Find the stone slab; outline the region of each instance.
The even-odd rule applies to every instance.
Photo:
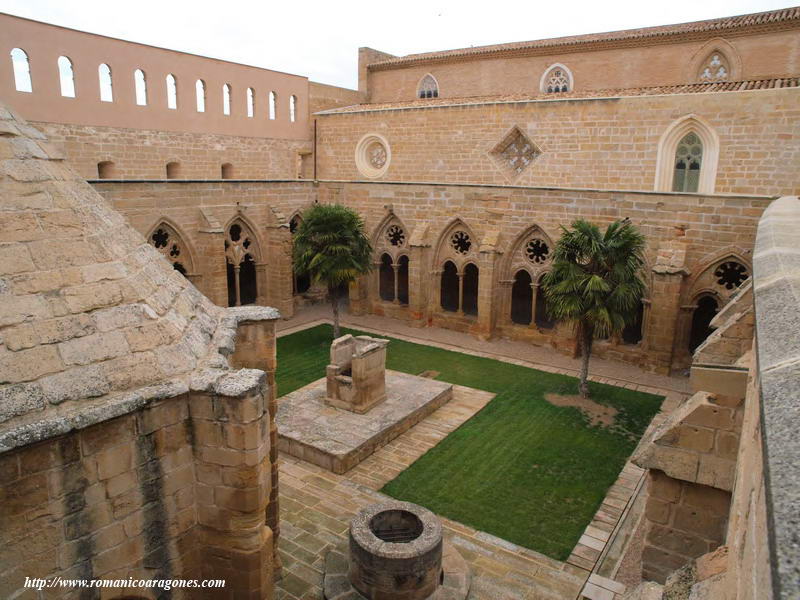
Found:
[[[325,405],[326,379],[322,378],[279,399],[276,418],[279,450],[339,474],[346,472],[377,450],[422,420],[451,399],[453,386],[447,383],[387,370],[386,375],[387,399],[363,415]]]

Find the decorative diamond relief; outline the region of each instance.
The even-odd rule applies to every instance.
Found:
[[[516,179],[542,152],[516,125],[490,152],[490,155],[498,166],[510,180]]]

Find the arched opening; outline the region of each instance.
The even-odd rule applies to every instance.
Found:
[[[695,132],[691,131],[680,140],[676,149],[674,170],[672,187],[672,191],[681,192],[697,192],[699,187],[700,174],[703,152],[703,148],[701,140]]]
[[[622,340],[624,344],[631,345],[637,345],[642,339],[642,332],[644,313],[644,303],[640,302],[637,308],[637,311],[634,320],[626,324],[622,332]]]
[[[185,245],[179,234],[170,226],[162,222],[156,227],[148,238],[148,242],[156,248],[172,265],[175,270],[186,276],[188,272],[187,263],[191,269],[191,257],[185,248]]]
[[[394,271],[392,265],[393,261],[390,255],[386,253],[383,253],[380,259],[379,274],[379,295],[382,300],[387,301],[393,301],[395,297],[394,282],[395,284]]]
[[[203,80],[198,79],[196,82],[196,108],[197,112],[205,112],[205,107],[206,93],[205,84]]]
[[[221,165],[221,179],[233,179],[234,175],[233,165],[230,163],[225,163]]]
[[[57,62],[59,73],[61,96],[74,98],[76,95],[75,91],[74,74],[73,66],[71,60],[65,56],[60,56]]]
[[[515,275],[511,291],[512,295],[511,300],[511,318],[512,322],[523,325],[528,325],[532,322],[533,300],[532,280],[529,273],[525,270],[521,268]]]
[[[474,315],[478,315],[478,294],[479,272],[477,265],[470,263],[464,268],[463,279],[463,294],[462,309],[465,314]]]
[[[223,85],[223,114],[227,116],[231,115],[231,86],[227,83]]]
[[[177,109],[177,84],[175,76],[171,74],[167,74],[166,79],[167,103],[168,109]]]
[[[247,116],[251,118],[254,117],[255,107],[255,93],[253,88],[248,88],[246,96],[247,100]]]
[[[166,166],[166,179],[176,179],[180,177],[181,170],[181,166],[179,162],[169,162]]]
[[[142,106],[147,105],[147,96],[146,77],[144,72],[140,69],[136,69],[134,73],[135,90],[136,104]]]
[[[437,98],[439,95],[439,90],[437,80],[430,74],[426,74],[419,83],[417,93],[418,97],[423,99],[430,98]]]
[[[251,254],[247,254],[241,264],[239,280],[240,284],[240,300],[242,305],[253,304],[257,298],[257,290],[255,262]]]
[[[452,261],[447,261],[444,265],[441,277],[440,300],[442,310],[454,312],[458,311],[459,305],[459,280],[457,268]]]
[[[103,102],[113,102],[113,88],[112,73],[110,68],[107,64],[103,63],[99,65],[98,70],[100,94],[100,100]]]
[[[539,278],[538,282],[539,286],[536,294],[535,311],[534,317],[536,326],[540,329],[552,329],[554,326],[554,322],[550,317],[547,310],[547,303],[542,284],[544,273]]]
[[[564,64],[554,64],[547,69],[540,80],[540,90],[544,93],[560,93],[572,91],[573,87],[573,79],[571,71]]]
[[[15,83],[15,90],[21,92],[32,92],[32,83],[29,59],[27,53],[23,50],[19,48],[13,48],[10,52]]]
[[[276,120],[276,104],[277,100],[276,93],[270,90],[268,100],[268,115],[270,120]]]
[[[409,256],[403,255],[398,259],[399,266],[397,272],[397,298],[401,304],[405,305],[409,304]]]
[[[98,179],[116,179],[116,172],[115,163],[111,161],[102,161],[97,164],[98,174]]]
[[[295,95],[291,95],[289,103],[289,110],[290,122],[296,122],[297,98]]]
[[[229,306],[252,304],[256,301],[258,296],[256,266],[252,233],[241,222],[235,222],[229,226],[225,242],[225,250],[228,290],[228,298]]]
[[[718,311],[719,306],[717,300],[712,296],[706,295],[699,298],[695,309],[692,316],[692,322],[689,339],[689,351],[692,353],[701,345],[712,331],[709,326],[711,321]]]

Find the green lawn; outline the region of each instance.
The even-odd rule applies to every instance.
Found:
[[[553,406],[543,398],[546,393],[577,394],[577,379],[493,360],[394,339],[388,347],[387,368],[414,374],[427,370],[440,371],[439,380],[493,392],[497,395],[489,404],[383,488],[385,494],[422,505],[434,512],[560,560],[566,559],[659,407],[662,397],[600,384],[591,384],[592,399],[619,410],[614,427],[592,426],[578,408]],[[278,339],[277,393],[284,395],[323,376],[332,335],[332,327],[322,325]]]

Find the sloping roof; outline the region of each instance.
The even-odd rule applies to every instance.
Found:
[[[221,351],[230,349],[239,314],[215,306],[165,260],[152,246],[49,146],[44,135],[0,103],[0,452],[136,410],[153,399],[175,396],[190,390],[192,373],[204,368],[214,368],[218,378],[229,367]],[[210,385],[218,380],[207,377]]]
[[[354,105],[317,112],[316,115],[321,115],[392,110],[505,103],[567,100],[576,99],[610,98],[679,94],[723,93],[728,92],[800,87],[800,77],[707,83],[697,83],[649,87],[618,89],[584,90],[559,93],[518,94],[468,97],[464,98],[446,98],[418,99],[402,102],[367,104]]]
[[[800,24],[800,6],[778,10],[685,23],[608,32],[569,36],[539,40],[508,43],[414,54],[380,61],[368,65],[369,70],[380,70],[411,65],[416,63],[440,61],[457,58],[467,58],[511,52],[521,52],[542,49],[563,50],[572,46],[603,42],[643,41],[684,34],[722,34],[736,29],[766,27],[781,23],[793,23]]]

